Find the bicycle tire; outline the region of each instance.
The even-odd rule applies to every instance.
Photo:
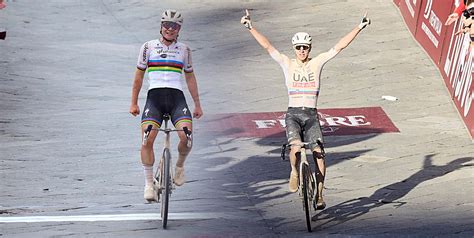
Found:
[[[308,232],[312,232],[311,221],[311,205],[312,207],[311,201],[310,188],[309,190],[310,176],[311,173],[308,164],[306,164],[306,163],[302,165],[302,173],[303,177],[302,186],[303,199],[303,203],[305,214],[307,228]]]
[[[167,227],[168,215],[169,202],[171,185],[170,166],[171,158],[170,152],[168,148],[165,148],[163,152],[163,167],[162,188],[161,210],[161,213],[162,223],[164,230]]]
[[[318,180],[316,174],[312,177],[311,182],[312,180],[312,189],[313,187],[312,196],[312,201],[313,207],[316,212],[317,208],[317,204],[319,195],[318,194]],[[317,164],[315,170],[317,171],[318,169]]]

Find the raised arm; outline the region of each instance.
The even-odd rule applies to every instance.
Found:
[[[458,20],[462,13],[466,8],[466,7],[463,1],[462,2],[461,0],[459,5],[452,14],[449,15],[445,23],[445,25],[450,25],[457,20]]]
[[[340,51],[345,48],[352,42],[362,29],[363,29],[372,22],[369,20],[371,19],[367,18],[367,12],[362,19],[359,25],[357,26],[350,32],[341,39],[334,47],[335,50],[339,52]]]
[[[262,47],[268,51],[268,53],[271,53],[276,50],[275,49],[271,44],[267,38],[256,30],[252,25],[248,10],[246,8],[246,13],[241,19],[241,23],[244,24],[249,31],[256,40]]]

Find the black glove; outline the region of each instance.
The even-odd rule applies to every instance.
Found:
[[[241,19],[241,23],[244,24],[247,29],[250,30],[252,29],[252,25],[248,10],[246,8],[245,12],[246,10],[246,15],[244,15]]]
[[[367,19],[367,14],[365,14],[360,23],[358,26],[360,30],[361,29],[362,30],[363,29],[369,25],[370,25],[371,21],[368,17]]]

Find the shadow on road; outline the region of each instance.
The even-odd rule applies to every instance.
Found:
[[[244,151],[248,149],[236,144],[241,140],[245,139],[230,138],[212,134],[210,137],[200,141],[206,141],[213,142],[206,145],[201,143],[200,147],[218,146],[219,150],[202,154],[206,157],[215,157],[214,161],[215,165],[213,170],[220,170],[224,168],[232,173],[236,175],[240,187],[246,187],[248,194],[255,198],[254,202],[258,202],[259,197],[266,201],[286,196],[290,193],[285,193],[277,195],[271,195],[281,186],[286,188],[290,169],[288,157],[286,161],[282,161],[280,158],[282,144],[286,143],[286,138],[283,134],[279,136],[272,135],[255,140],[256,146],[260,147],[269,148],[269,150],[247,158],[240,158],[236,161],[239,151]],[[346,136],[325,136],[325,143],[327,154],[326,163],[328,167],[339,163],[345,160],[349,160],[371,151],[371,149],[365,149],[332,153],[330,148],[351,144],[355,144],[375,137],[382,132],[369,134]],[[259,185],[282,179],[286,182],[279,182],[266,185]],[[239,128],[230,128],[225,132],[236,132]],[[219,137],[216,145],[213,139]],[[231,154],[225,155],[223,153],[231,152]]]
[[[392,204],[396,208],[403,206],[407,202],[399,201],[401,199],[417,186],[424,182],[444,175],[459,169],[463,167],[465,163],[473,161],[474,157],[465,157],[457,159],[445,165],[437,166],[432,164],[432,159],[435,155],[431,154],[425,156],[423,167],[423,169],[417,172],[406,179],[386,186],[377,190],[373,194],[368,197],[363,197],[346,201],[326,209],[313,216],[313,220],[317,220],[317,227],[320,229],[336,226],[358,217],[367,213],[371,210],[388,204]]]
[[[281,207],[281,209],[295,208],[301,209],[300,201],[297,195],[287,192],[288,178],[290,170],[289,161],[281,161],[280,156],[280,149],[282,144],[286,142],[286,138],[271,136],[255,140],[250,138],[259,147],[257,155],[241,158],[236,158],[241,150],[247,149],[237,143],[242,139],[222,139],[220,144],[225,148],[220,152],[232,152],[219,157],[219,153],[212,153],[218,166],[224,166],[227,174],[232,174],[238,182],[225,188],[227,190],[238,191],[245,194],[247,198],[254,207],[265,219],[266,223],[278,230],[281,228],[285,230],[292,226],[291,230],[305,230],[301,223],[302,216],[298,216],[299,210],[283,213],[273,214],[280,208],[273,208],[267,209],[267,207]],[[373,209],[391,204],[396,208],[405,204],[401,199],[421,183],[433,179],[462,168],[467,163],[473,161],[474,157],[465,157],[457,159],[445,165],[438,166],[432,164],[432,159],[436,154],[425,155],[422,169],[404,180],[391,184],[379,189],[369,196],[346,201],[318,212],[313,218],[317,221],[314,223],[315,229],[323,229],[339,225],[368,213]],[[327,167],[333,166],[339,163],[356,158],[371,151],[371,149],[365,149],[346,151],[334,153],[331,148],[360,143],[378,136],[380,132],[362,135],[344,136],[325,136],[325,143],[327,150]]]

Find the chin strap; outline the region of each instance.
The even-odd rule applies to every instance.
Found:
[[[168,39],[163,36],[162,37],[163,39],[168,42],[174,42],[174,40],[170,40]]]
[[[161,34],[163,39],[168,42],[172,42],[177,41],[177,39],[175,40],[170,40],[164,37],[161,30],[160,29],[160,34]]]

